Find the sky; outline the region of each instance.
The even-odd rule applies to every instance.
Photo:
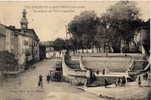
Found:
[[[118,1],[84,1],[86,2],[78,1],[74,2],[72,1],[68,2],[58,1],[49,1],[41,2],[43,1],[36,2],[32,1],[16,2],[8,2],[4,1],[6,2],[0,2],[0,23],[6,25],[13,25],[17,27],[18,28],[20,28],[20,22],[22,15],[23,8],[27,10],[27,16],[29,24],[28,27],[34,29],[41,41],[50,41],[54,40],[59,37],[60,38],[65,38],[66,34],[66,30],[65,26],[72,20],[74,16],[79,15],[82,11],[89,10],[94,10],[98,16],[101,16],[101,14],[105,13],[106,9],[107,9],[112,5],[113,5]],[[137,0],[136,2],[137,6],[140,10],[141,15],[140,17],[145,20],[149,19],[150,18],[150,14],[149,1],[139,1]]]

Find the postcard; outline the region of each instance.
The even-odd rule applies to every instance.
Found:
[[[102,0],[100,1],[0,1],[0,100],[151,100],[151,92],[150,45],[150,0],[137,0],[133,1],[125,0]]]

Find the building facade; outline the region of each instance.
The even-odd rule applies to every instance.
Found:
[[[19,65],[23,65],[33,61],[38,61],[39,59],[39,39],[35,31],[33,30],[35,29],[29,29],[28,26],[28,21],[26,15],[27,14],[26,10],[23,10],[22,17],[21,21],[20,22],[21,28],[16,28],[13,26],[6,26],[1,24],[0,27],[0,51],[7,51],[14,54],[17,60]]]

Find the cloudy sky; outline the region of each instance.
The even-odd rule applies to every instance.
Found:
[[[0,2],[0,23],[6,25],[13,25],[17,27],[17,28],[21,27],[19,23],[22,16],[22,11],[24,8],[28,11],[27,16],[29,24],[29,28],[34,28],[41,41],[53,40],[59,37],[64,38],[65,38],[66,28],[65,30],[65,25],[66,25],[72,20],[75,15],[79,15],[80,12],[87,10],[94,10],[97,14],[99,16],[106,11],[107,8],[116,3],[116,1],[98,1],[92,2],[94,1],[88,2],[89,1],[85,2],[80,1],[78,2],[62,2],[64,1],[56,2],[45,2],[25,2],[21,1],[23,2]],[[149,11],[149,2],[147,1],[139,1],[137,0],[137,5],[140,10],[141,15],[140,17],[145,20],[147,20],[149,17],[150,16]]]

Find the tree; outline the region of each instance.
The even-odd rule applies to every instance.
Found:
[[[107,16],[105,17],[103,16],[99,18],[99,24],[97,26],[97,33],[95,37],[95,43],[97,44],[95,44],[98,49],[99,47],[99,52],[101,47],[102,48],[103,47],[105,53],[105,49],[108,43],[109,44],[110,44],[112,39],[112,35],[110,34],[115,30],[113,30],[111,26],[110,28],[110,25],[109,20],[106,20]]]
[[[110,7],[107,11],[101,18],[102,22],[101,21],[102,25],[103,25],[107,27],[108,25],[108,29],[109,30],[105,29],[107,33],[106,34],[111,41],[112,39],[112,45],[114,49],[115,52],[119,52],[120,51],[121,41],[123,41],[123,43],[126,48],[125,47],[126,51],[124,52],[128,52],[129,46],[129,42],[133,40],[134,36],[135,30],[140,27],[141,23],[140,25],[141,19],[139,17],[139,11],[134,1],[119,1],[114,5]]]
[[[96,33],[96,26],[98,22],[98,19],[95,12],[93,11],[85,11],[81,13],[80,14],[79,16],[75,16],[72,21],[68,24],[68,30],[70,34],[71,32],[72,36],[73,40],[74,40],[75,44],[81,45],[81,48],[89,48],[92,43],[94,42],[94,38]]]
[[[58,51],[59,51],[65,48],[65,41],[63,39],[59,38],[57,38],[54,42],[54,49]]]
[[[68,38],[70,39],[66,39],[65,42],[65,49],[70,50],[74,50],[75,49],[72,38]]]

